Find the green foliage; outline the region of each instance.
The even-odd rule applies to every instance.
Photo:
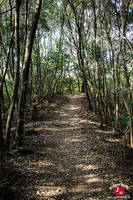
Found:
[[[95,46],[94,48],[94,42],[93,41],[89,43],[88,52],[89,56],[90,54],[90,59],[93,60],[95,60],[95,56],[94,58],[95,52],[95,48],[94,50]],[[103,60],[102,59],[102,53],[100,45],[97,43],[96,46],[96,53],[97,61]]]
[[[50,28],[47,22],[49,14],[47,13],[49,12],[44,11],[42,12],[41,12],[39,20],[40,26],[42,31],[49,31],[50,29]]]
[[[128,16],[128,23],[131,24],[132,24],[133,20],[133,5],[132,3],[132,7],[129,11]]]

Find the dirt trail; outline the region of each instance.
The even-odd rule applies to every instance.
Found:
[[[86,113],[87,104],[85,96],[79,95],[72,96],[71,94],[64,97],[63,101],[60,105],[55,103],[50,104],[47,109],[46,107],[40,107],[40,119],[34,123],[34,129],[36,132],[32,135],[26,136],[26,142],[29,148],[33,150],[36,153],[30,155],[20,156],[16,161],[17,170],[23,177],[23,181],[20,180],[17,190],[21,190],[21,195],[19,199],[33,200],[37,199],[42,200],[74,200],[72,199],[78,200],[82,199],[86,200],[97,199],[107,200],[110,197],[114,198],[114,190],[109,189],[110,186],[121,183],[131,187],[132,186],[131,175],[128,171],[131,168],[126,163],[123,156],[123,153],[120,139],[113,136],[111,129],[105,127],[102,131],[99,126],[96,120],[92,120],[91,114]],[[33,122],[27,125],[27,129],[32,126]],[[129,191],[126,191],[125,195],[129,195]]]

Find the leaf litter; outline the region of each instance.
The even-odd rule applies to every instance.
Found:
[[[122,137],[119,138],[114,136],[110,127],[106,126],[102,129],[99,128],[98,118],[87,110],[87,101],[85,95],[57,95],[53,98],[53,102],[46,105],[44,103],[38,107],[39,117],[37,121],[26,122],[25,143],[22,149],[12,149],[10,153],[4,156],[1,161],[0,170],[0,200],[49,200],[75,200],[83,199],[88,200],[95,199],[108,199],[109,196],[114,196],[114,192],[109,190],[111,185],[122,183],[130,187],[130,196],[132,196],[133,178],[133,167],[131,162],[127,162],[123,154]]]

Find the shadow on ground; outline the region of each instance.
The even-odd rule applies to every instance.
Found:
[[[34,134],[28,134],[25,137],[25,144],[26,148],[32,149],[33,153],[23,155],[19,152],[13,153],[17,156],[11,159],[13,168],[19,173],[17,183],[14,187],[17,192],[18,190],[19,199],[36,200],[36,199],[41,200],[45,199],[52,200],[57,199],[61,200],[98,199],[107,199],[110,197],[114,197],[114,191],[109,189],[111,185],[122,183],[130,187],[130,191],[125,191],[125,195],[131,195],[132,185],[132,165],[126,162],[123,152],[122,139],[117,137],[112,134],[112,130],[105,126],[103,130],[99,129],[99,125],[97,121],[92,120],[91,116],[88,115],[87,108],[87,102],[84,95],[68,95],[63,97],[63,99],[56,97],[53,102],[47,106],[42,105],[39,109],[39,120],[34,122],[28,123],[26,127],[28,133],[28,130],[34,130]],[[18,196],[13,198],[18,200]]]

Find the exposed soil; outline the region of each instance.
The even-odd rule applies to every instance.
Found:
[[[133,183],[133,170],[132,161],[125,159],[122,143],[123,143],[123,139],[117,136],[113,135],[111,128],[107,127],[100,129],[97,118],[94,114],[87,111],[87,103],[85,95],[66,95],[64,96],[58,96],[53,99],[53,103],[47,105],[43,104],[38,108],[39,114],[38,120],[26,124],[25,143],[24,147],[19,150],[13,149],[2,158],[0,173],[0,191],[1,193],[0,200],[81,200],[92,200],[107,199],[115,197],[114,189],[109,188],[116,184],[124,184],[130,188],[125,190],[125,195],[123,199],[133,199],[132,195]],[[125,196],[131,196],[129,198]]]

